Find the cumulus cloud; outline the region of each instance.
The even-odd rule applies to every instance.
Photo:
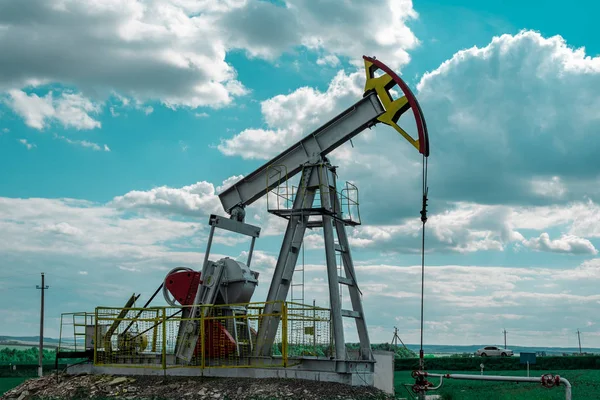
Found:
[[[183,221],[173,211],[178,203],[173,200],[174,196],[155,191],[125,207],[66,199],[16,199],[0,198],[0,249],[6,257],[0,261],[0,266],[17,256],[31,265],[43,265],[53,286],[57,284],[57,275],[67,276],[66,268],[74,274],[68,280],[71,290],[82,285],[77,293],[70,292],[69,298],[78,300],[77,306],[120,305],[131,287],[150,295],[169,269],[175,266],[199,267],[203,255],[195,249],[207,242],[204,223]],[[584,314],[588,317],[598,303],[597,286],[600,275],[597,258],[571,268],[508,267],[498,266],[462,265],[426,266],[427,338],[442,343],[473,343],[478,334],[486,338],[491,328],[498,326],[520,335],[524,343],[533,339],[532,332],[556,333],[557,323],[572,324],[568,319],[577,310],[589,310]],[[365,260],[359,247],[354,253],[357,275],[373,341],[388,341],[391,320],[401,325],[403,339],[409,343],[418,337],[418,316],[420,293],[420,266]],[[519,226],[510,212],[494,213],[487,206],[462,205],[451,215],[443,217],[436,224],[442,230],[440,236],[450,246],[460,246],[460,240],[452,238],[452,229],[492,229],[479,219],[481,215],[504,215],[509,221],[496,223],[496,229],[507,224],[506,232],[494,232],[493,237],[498,241],[516,239],[514,232]],[[318,305],[328,306],[328,289],[319,232],[308,234],[307,241],[305,272],[305,301],[310,303],[314,298]],[[253,268],[261,272],[260,283],[254,296],[257,301],[264,299],[271,279],[279,243],[274,248],[264,237],[257,243],[252,262]],[[368,230],[377,250],[385,248],[385,242],[410,235],[410,224],[393,230],[376,228]],[[162,198],[168,208],[153,208],[163,214],[145,214],[148,204],[159,203]],[[58,301],[62,309],[49,308],[49,316],[76,307]],[[238,260],[245,261],[248,250],[236,245]],[[178,204],[184,211],[197,210],[199,206],[192,202],[186,205]],[[98,280],[102,276],[101,282],[88,287],[83,279]],[[356,340],[354,330],[351,326],[347,331],[348,340]],[[540,309],[554,310],[559,309],[564,313],[539,313]],[[346,292],[342,300],[345,307],[350,307]],[[382,302],[391,305],[386,311],[381,309]],[[223,257],[215,251],[212,258]],[[518,329],[510,321],[518,321]],[[465,218],[469,223],[458,224]],[[491,318],[473,318],[485,315]],[[577,291],[571,291],[575,283]]]
[[[278,154],[284,149],[309,133],[339,113],[345,106],[349,106],[358,100],[362,95],[365,77],[359,72],[348,74],[344,71],[339,71],[330,83],[328,89],[324,93],[309,87],[302,87],[288,95],[279,95],[261,102],[261,111],[268,129],[246,129],[233,137],[222,141],[218,148],[222,153],[229,156],[238,155],[245,159],[268,159]]]
[[[591,280],[582,274],[569,275],[572,271],[583,267],[569,268],[510,267],[471,265],[441,265],[425,267],[425,321],[429,321],[424,332],[427,342],[471,345],[475,343],[497,343],[495,337],[505,328],[511,332],[512,340],[520,345],[538,344],[540,335],[546,337],[544,344],[564,346],[569,343],[561,327],[575,323],[584,325],[587,317],[584,311],[594,313],[593,308],[599,299],[595,289],[600,273]],[[363,295],[363,305],[368,316],[370,333],[381,340],[386,340],[386,335],[379,331],[378,327],[389,334],[395,325],[400,328],[400,335],[405,343],[419,343],[420,282],[421,266],[365,263],[357,266],[356,271]],[[575,281],[578,286],[577,292],[570,292]],[[549,314],[541,313],[540,309],[555,310]],[[544,286],[550,283],[556,286],[549,290]],[[381,304],[390,305],[385,309],[381,309]],[[355,336],[352,328],[348,333]]]
[[[229,39],[232,46],[246,50],[250,56],[273,59],[290,48],[300,45],[323,54],[321,59],[333,62],[335,55],[349,58],[351,62],[361,63],[362,54],[385,57],[393,67],[398,67],[407,63],[410,59],[407,51],[416,47],[419,43],[413,32],[406,26],[406,22],[418,18],[410,0],[378,0],[367,3],[346,4],[342,5],[335,1],[329,0],[315,2],[310,0],[290,0],[280,7],[268,2],[248,2],[240,12],[224,15],[222,22],[230,31]]]
[[[51,259],[78,260],[85,259],[100,263],[109,263],[117,261],[124,264],[152,263],[163,266],[175,263],[196,264],[201,258],[198,253],[181,251],[166,245],[166,241],[186,243],[193,235],[203,234],[205,228],[197,223],[171,220],[164,217],[136,215],[127,216],[111,207],[90,202],[65,199],[22,199],[0,198],[0,226],[3,233],[0,248],[8,257],[16,256],[26,259],[38,257]]]
[[[52,122],[58,122],[67,128],[84,129],[92,129],[101,127],[100,122],[92,118],[89,114],[94,114],[100,112],[100,106],[94,103],[89,99],[84,97],[80,94],[62,92],[58,98],[54,98],[53,92],[51,91],[41,98],[36,94],[28,94],[21,90],[10,90],[8,103],[9,107],[20,116],[24,118],[26,124],[33,128],[41,130],[45,128]]]
[[[273,60],[285,52],[294,51],[300,46],[318,53],[325,62],[335,65],[338,55],[355,60],[368,51],[384,56],[395,66],[405,65],[409,59],[407,51],[418,45],[418,41],[405,22],[418,17],[410,1],[379,0],[362,5],[340,5],[333,1],[314,2],[299,0],[288,1],[283,4],[237,0],[215,3],[211,2],[119,0],[103,1],[91,7],[83,0],[34,0],[27,2],[0,1],[0,51],[3,55],[0,65],[0,91],[10,91],[14,110],[25,118],[28,125],[41,130],[53,118],[68,126],[83,129],[99,128],[99,123],[90,115],[97,102],[82,104],[82,100],[92,96],[101,100],[110,95],[133,99],[141,104],[156,100],[169,107],[219,107],[231,104],[235,98],[249,92],[238,79],[236,71],[225,59],[229,51],[241,49],[250,56]],[[80,93],[55,105],[46,96],[21,92],[26,87],[55,84],[74,88]],[[142,108],[147,115],[153,111],[152,106]],[[119,114],[113,105],[111,114]]]
[[[479,251],[500,251],[518,249],[522,246],[537,251],[559,253],[596,255],[597,250],[587,237],[598,237],[594,218],[599,207],[594,203],[575,203],[564,206],[540,207],[515,207],[461,202],[450,204],[445,212],[430,215],[426,228],[427,244],[426,250],[430,252],[446,252],[471,253]],[[371,248],[393,252],[415,253],[420,251],[422,228],[420,221],[416,219],[405,219],[401,224],[371,225],[360,226],[351,230],[349,240],[354,247],[367,249]],[[523,231],[560,229],[564,231],[560,238],[552,240],[547,232],[541,232],[539,236],[527,239]]]
[[[589,240],[572,235],[564,235],[557,239],[551,240],[548,233],[542,233],[539,237],[530,239],[523,242],[525,246],[536,250],[560,253],[583,254],[596,254],[599,252]]]
[[[0,63],[3,72],[0,89],[21,88],[33,84],[58,83],[87,92],[107,95],[113,92],[143,101],[158,100],[169,106],[216,106],[231,103],[233,96],[245,94],[246,90],[236,79],[236,72],[224,61],[226,50],[217,22],[221,13],[232,11],[241,6],[232,2],[226,3],[221,10],[197,10],[199,14],[193,14],[177,2],[109,1],[99,3],[91,8],[87,2],[75,0],[65,1],[51,0],[22,3],[5,1],[0,4],[0,23],[4,27],[0,42],[0,50],[10,62]],[[32,23],[36,25],[35,32],[30,29]]]
[[[213,184],[205,181],[197,183],[179,188],[172,188],[165,186],[158,187],[147,191],[141,191],[135,190],[114,198],[110,204],[118,208],[137,208],[156,209],[160,211],[171,213],[195,216],[203,216],[218,211],[221,207]]]
[[[418,96],[423,106],[430,130],[435,136],[432,154],[444,154],[444,157],[432,157],[434,176],[431,183],[444,198],[491,203],[518,203],[539,204],[543,202],[580,200],[583,194],[591,194],[588,188],[577,186],[579,182],[594,181],[600,172],[598,166],[589,162],[594,156],[594,149],[599,145],[596,133],[600,122],[595,113],[598,103],[595,94],[600,86],[600,58],[588,57],[583,49],[571,49],[561,36],[546,38],[536,32],[524,31],[516,35],[504,35],[494,38],[486,47],[461,50],[435,70],[425,74],[418,85]]]

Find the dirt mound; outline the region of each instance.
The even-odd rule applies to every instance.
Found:
[[[222,378],[135,376],[89,375],[52,375],[27,381],[3,395],[0,400],[59,399],[105,399],[109,398],[136,399],[209,399],[213,400],[238,399],[242,400],[277,399],[312,400],[339,399],[375,399],[388,400],[394,397],[372,387],[354,387],[342,384],[291,379],[272,379]]]

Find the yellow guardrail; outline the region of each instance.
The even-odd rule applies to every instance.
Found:
[[[92,343],[94,365],[139,368],[154,368],[161,369],[186,367],[205,368],[240,368],[247,367],[290,366],[295,364],[292,360],[307,356],[329,356],[333,354],[330,309],[289,302],[281,302],[275,309],[281,311],[270,314],[264,313],[266,302],[254,303],[202,306],[206,312],[201,312],[198,318],[187,318],[183,316],[187,307],[155,307],[143,308],[97,307],[93,313],[72,313],[64,314],[64,320],[70,320],[74,314],[82,317],[88,327],[86,343]],[[198,338],[192,359],[188,362],[177,358],[178,334],[183,321],[196,321]],[[268,317],[279,318],[279,326],[269,357],[255,356],[253,351],[256,346],[257,334],[262,323]]]

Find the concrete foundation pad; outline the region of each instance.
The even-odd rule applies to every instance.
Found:
[[[138,368],[130,366],[104,366],[88,364],[73,365],[66,370],[72,375],[83,373],[96,374],[125,375],[177,376],[247,378],[283,378],[330,382],[335,382],[355,386],[374,386],[374,370],[372,362],[344,362],[343,370],[348,372],[335,372],[340,369],[339,363],[328,360],[304,360],[298,364],[290,367],[265,367],[219,368],[173,367],[164,369],[160,368]]]

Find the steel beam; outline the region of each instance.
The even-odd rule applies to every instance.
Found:
[[[335,228],[337,233],[340,251],[346,277],[338,277],[339,283],[347,284],[353,310],[353,316],[358,315],[355,319],[356,326],[359,338],[361,354],[362,360],[371,360],[373,357],[371,349],[367,326],[357,281],[349,243],[345,227],[341,219],[342,212],[339,200],[337,196],[333,196],[335,208],[339,214],[340,218],[334,220]]]
[[[274,188],[294,176],[302,170],[302,166],[308,162],[316,162],[365,129],[376,124],[379,116],[385,111],[376,93],[372,92],[324,125],[295,144],[250,174],[220,193],[219,197],[224,209],[228,213],[237,206],[246,206],[254,202]],[[268,177],[269,166],[285,166],[286,176]]]
[[[299,254],[299,250],[305,233],[308,220],[308,215],[297,214],[290,217],[286,230],[267,297],[264,314],[280,314],[282,311],[280,306],[282,302],[286,300]],[[263,323],[259,327],[255,350],[255,354],[262,356],[270,356],[273,342],[275,338],[280,320],[279,317],[272,316],[263,319]],[[309,167],[304,170],[298,190],[293,205],[294,209],[299,208],[310,208],[313,203],[316,189],[306,187],[316,167]]]

